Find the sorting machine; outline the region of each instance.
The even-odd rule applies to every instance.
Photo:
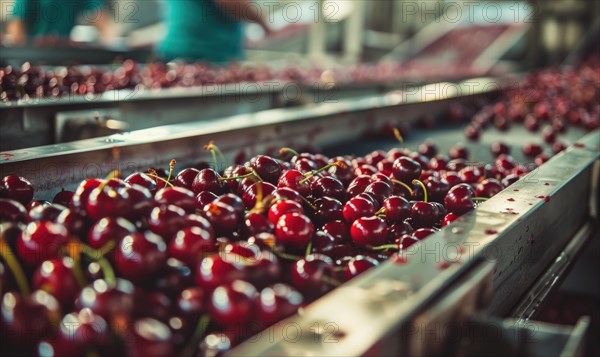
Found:
[[[600,162],[600,130],[588,133],[572,128],[566,135],[573,145],[455,222],[414,246],[401,262],[391,260],[339,287],[303,309],[296,315],[271,327],[230,351],[232,356],[454,355],[581,355],[590,321],[584,317],[574,326],[559,326],[536,322],[535,315],[549,293],[557,287],[590,240],[598,237]],[[272,98],[261,104],[246,102],[252,109],[250,114],[220,113],[220,119],[176,123],[101,137],[36,147],[25,141],[28,147],[0,153],[0,175],[17,174],[27,177],[35,187],[37,199],[50,199],[63,188],[71,189],[88,176],[103,177],[118,168],[124,175],[151,167],[167,167],[170,160],[175,158],[181,167],[190,166],[209,157],[201,147],[213,139],[230,162],[262,153],[272,153],[280,147],[319,147],[326,154],[365,154],[376,149],[387,150],[399,144],[390,137],[373,139],[374,128],[411,123],[428,114],[438,119],[435,128],[418,130],[407,136],[405,145],[413,149],[425,138],[431,138],[442,151],[459,141],[465,141],[460,124],[448,124],[444,120],[448,107],[454,104],[467,106],[494,99],[519,78],[475,78],[464,81],[435,83],[356,98],[294,107],[271,109]],[[489,144],[498,139],[520,147],[530,134],[516,127],[503,134],[489,128],[478,142],[465,142],[473,161],[490,161]],[[159,94],[163,103],[145,107],[144,116],[164,104],[160,115],[179,116],[178,101],[186,95],[170,100],[169,95]],[[141,99],[139,104],[126,104],[143,108],[147,105]],[[201,117],[203,113],[194,112],[185,115]],[[515,158],[524,162],[524,158],[515,153]]]

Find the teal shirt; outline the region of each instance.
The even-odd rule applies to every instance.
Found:
[[[104,5],[103,0],[15,0],[13,11],[13,16],[19,18],[24,22],[27,29],[28,36],[32,37],[39,36],[51,36],[68,37],[78,18],[82,14],[87,11],[86,19],[92,22],[101,15],[100,11]]]
[[[213,62],[222,64],[234,60],[240,60],[243,56],[243,28],[241,23],[225,13],[211,0],[166,0],[166,12],[167,34],[157,50],[159,56],[166,60],[181,59],[185,60]]]

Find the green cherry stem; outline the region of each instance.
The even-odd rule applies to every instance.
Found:
[[[428,198],[427,191],[425,184],[421,181],[417,179],[415,179],[411,182],[414,184],[418,184],[422,187],[423,191],[424,198],[423,200],[424,202],[428,202]]]
[[[395,184],[401,185],[403,187],[408,190],[411,196],[412,197],[414,193],[411,187],[405,183],[401,181],[393,179],[390,180]]]
[[[304,174],[305,178],[301,180],[297,183],[302,184],[303,184],[309,180],[312,177],[334,166],[342,167],[342,168],[346,166],[342,161],[337,161],[332,163],[331,163],[324,166],[323,167],[316,170],[311,171]]]
[[[490,198],[482,197],[472,197],[472,200],[477,201],[486,201]]]
[[[288,147],[284,147],[280,149],[279,152],[281,154],[291,153],[292,155],[299,156],[299,153],[295,150],[291,148]]]
[[[4,238],[0,238],[0,255],[4,260],[6,262],[14,277],[21,293],[24,296],[28,296],[30,293],[30,289],[27,280],[26,276],[20,264],[9,245],[6,242]]]
[[[208,330],[208,326],[210,322],[210,317],[206,314],[204,314],[199,318],[198,323],[192,336],[180,355],[181,357],[185,357],[192,356],[195,354],[197,347],[200,341],[204,336]]]
[[[401,146],[405,145],[404,144],[404,140],[399,129],[397,128],[393,128],[393,133],[395,138],[397,139]]]

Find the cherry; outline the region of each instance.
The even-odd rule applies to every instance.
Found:
[[[523,151],[524,155],[531,157],[535,157],[543,152],[543,148],[538,144],[532,143],[530,143],[523,146]]]
[[[250,160],[250,166],[258,175],[261,179],[269,183],[273,184],[277,184],[279,178],[282,170],[280,165],[278,161],[268,156],[263,155],[259,155],[254,157]]]
[[[345,190],[342,182],[339,180],[331,176],[323,176],[325,177],[320,177],[313,181],[310,186],[312,194],[316,197],[329,197],[337,199],[341,201],[345,199]]]
[[[552,128],[559,133],[563,133],[566,131],[566,127],[565,123],[561,118],[557,117],[551,121]]]
[[[242,200],[244,205],[247,209],[252,209],[257,204],[257,200],[259,192],[259,190],[262,191],[262,197],[263,199],[272,193],[276,188],[275,186],[267,182],[256,182],[245,190],[242,196]]]
[[[177,297],[175,306],[178,316],[179,316],[188,321],[193,322],[197,321],[206,310],[207,306],[206,301],[208,297],[204,289],[197,287],[191,287],[183,290]]]
[[[197,195],[203,191],[209,191],[217,195],[225,194],[225,187],[223,183],[219,180],[221,177],[214,169],[207,168],[200,171],[194,179],[192,183],[192,188],[193,192]]]
[[[451,187],[449,182],[444,178],[433,177],[426,180],[425,185],[427,189],[429,200],[435,202],[442,202],[445,196]]]
[[[388,235],[388,228],[384,220],[375,216],[370,217],[362,217],[355,220],[352,224],[350,230],[350,235],[355,245],[361,247],[384,245]]]
[[[289,188],[294,190],[304,197],[308,196],[310,192],[310,186],[309,182],[305,180],[305,176],[301,171],[297,170],[287,170],[282,173],[277,182],[277,188]]]
[[[438,152],[438,150],[435,144],[433,144],[429,139],[419,145],[417,151],[422,155],[426,156],[430,158],[434,157]]]
[[[372,194],[378,202],[378,205],[381,205],[386,198],[392,195],[392,189],[391,185],[383,181],[374,181],[365,188],[364,192]]]
[[[0,198],[0,222],[26,222],[27,218],[27,212],[24,206],[20,202],[10,199]]]
[[[34,189],[31,183],[25,178],[20,176],[14,175],[8,175],[3,178],[4,192],[5,197],[11,199],[15,200],[19,202],[24,205],[26,205],[32,201],[34,194]]]
[[[271,223],[275,225],[280,217],[284,214],[293,212],[304,213],[304,210],[301,204],[295,201],[287,200],[282,200],[284,201],[279,201],[272,205],[269,209],[268,214],[268,218]]]
[[[410,223],[406,220],[402,221],[400,221],[392,224],[389,227],[388,241],[394,241],[400,237],[407,234],[411,234],[414,230]]]
[[[269,221],[265,216],[259,213],[254,212],[250,212],[245,216],[241,230],[243,235],[246,237],[252,236],[261,233],[265,232],[269,233],[274,231],[274,224]]]
[[[379,172],[384,175],[390,177],[392,176],[393,168],[393,162],[387,159],[385,159],[378,162],[376,167]]]
[[[450,159],[459,159],[457,158],[464,159],[468,159],[469,153],[467,148],[461,143],[456,143],[449,151],[449,155]]]
[[[167,325],[157,320],[150,318],[144,318],[135,321],[129,332],[129,336],[126,340],[126,346],[127,354],[133,356],[144,356],[148,357],[161,356],[172,356],[176,353],[171,331]]]
[[[555,154],[557,154],[562,151],[566,149],[567,147],[565,144],[559,141],[557,141],[552,145],[552,149]]]
[[[420,178],[421,172],[421,165],[416,161],[408,157],[401,157],[394,161],[393,172],[394,178],[402,182],[407,183],[412,182],[412,180]]]
[[[94,249],[101,249],[110,241],[117,243],[126,236],[136,231],[136,227],[129,221],[120,217],[115,218],[113,217],[104,217],[93,225],[88,232],[87,239],[87,244]]]
[[[422,240],[431,235],[435,233],[437,230],[433,228],[419,228],[412,233],[413,237],[417,238],[418,240]]]
[[[163,293],[170,297],[173,297],[178,294],[182,288],[188,287],[193,285],[193,278],[191,269],[186,264],[181,261],[171,257],[167,259],[165,268],[162,270],[157,278],[153,280],[149,288],[155,291]]]
[[[549,160],[549,157],[546,155],[542,153],[542,154],[537,155],[534,160],[534,162],[536,165],[537,166],[541,166],[541,165]]]
[[[213,254],[203,259],[196,265],[195,270],[196,283],[201,287],[208,291],[212,291],[218,286],[231,282],[237,279],[243,279],[248,275],[244,265],[237,261],[226,259],[217,254]]]
[[[433,157],[430,160],[428,165],[429,169],[437,171],[445,169],[448,162],[448,158],[443,155],[437,155]]]
[[[375,206],[372,201],[362,197],[354,197],[347,202],[344,206],[342,210],[343,215],[345,220],[350,223],[353,222],[359,218],[368,216],[372,216],[376,212]]]
[[[510,123],[506,117],[502,116],[496,116],[494,119],[494,126],[500,131],[506,131],[509,129]]]
[[[325,196],[314,201],[314,206],[316,207],[316,211],[313,216],[315,221],[318,225],[322,225],[328,222],[343,219],[342,208],[343,210],[343,205],[339,200]]]
[[[465,136],[470,140],[475,141],[479,140],[479,139],[481,135],[481,129],[479,126],[471,124],[466,127],[464,131]]]
[[[153,207],[152,196],[149,190],[139,185],[134,184],[133,186],[120,189],[122,194],[125,199],[125,204],[127,207],[126,211],[123,213],[123,217],[133,221],[138,221],[141,217],[145,217],[149,214]]]
[[[447,214],[446,214],[442,220],[441,225],[441,227],[444,227],[454,221],[461,217],[458,214],[451,212]]]
[[[518,181],[520,178],[520,176],[513,174],[509,174],[502,179],[502,185],[503,183],[504,187],[507,187]]]
[[[238,196],[234,194],[230,193],[228,193],[218,197],[215,201],[212,202],[217,203],[222,203],[228,205],[232,207],[239,217],[243,216],[245,212],[245,208],[242,199]]]
[[[113,187],[109,185],[109,180],[105,184],[93,189],[89,195],[85,209],[89,217],[94,220],[98,220],[104,217],[116,217],[125,215],[128,210],[128,196],[125,191]]]
[[[384,200],[382,206],[385,217],[388,222],[398,222],[403,220],[409,217],[410,213],[410,207],[408,201],[404,198],[400,196],[390,196]]]
[[[202,208],[207,204],[212,202],[218,198],[218,196],[212,192],[210,191],[202,191],[196,195],[195,201],[196,207],[201,209]]]
[[[212,356],[219,357],[224,356],[226,352],[230,350],[233,345],[235,341],[233,336],[231,336],[231,333],[224,333],[222,332],[218,333],[213,333],[209,334],[199,343],[200,356]]]
[[[39,289],[29,296],[25,297],[15,292],[8,292],[3,295],[1,306],[1,318],[3,329],[3,344],[4,338],[15,343],[24,345],[38,342],[42,339],[51,335],[53,330],[52,321],[59,318],[60,310],[58,302],[49,294]]]
[[[351,181],[346,190],[346,196],[349,198],[353,197],[365,191],[366,187],[371,184],[371,176],[367,175],[358,175]]]
[[[200,170],[193,168],[187,168],[180,171],[175,177],[172,182],[173,185],[191,190],[193,189],[193,183],[198,174],[199,174]]]
[[[498,180],[492,178],[488,178],[478,183],[476,187],[475,196],[489,198],[495,195],[504,189],[504,185]]]
[[[256,312],[258,295],[254,286],[246,281],[240,280],[236,280],[219,286],[215,288],[209,300],[208,307],[212,320],[221,326],[228,328],[239,328],[248,324],[254,319]]]
[[[88,348],[104,348],[108,346],[110,342],[111,336],[109,327],[105,319],[100,316],[95,314],[90,308],[84,308],[78,312],[74,312],[64,316],[60,325],[60,334],[62,338],[70,343],[74,344],[77,350],[82,351]]]
[[[551,144],[555,142],[557,137],[557,134],[555,130],[551,127],[546,127],[542,132],[542,136],[544,141],[549,144]]]
[[[109,282],[103,279],[98,279],[91,284],[83,288],[75,302],[76,309],[90,308],[96,314],[102,317],[111,323],[126,321],[132,317],[139,314],[141,307],[137,305],[141,297],[140,293],[131,282],[123,279],[117,279],[114,284],[109,284]]]
[[[291,279],[292,285],[308,298],[314,298],[322,295],[330,290],[330,286],[325,281],[333,275],[333,262],[331,258],[325,255],[319,254],[311,254],[296,261],[291,270]]]
[[[314,233],[314,227],[309,218],[302,214],[297,212],[285,214],[279,217],[275,229],[275,234],[278,240],[282,242],[285,246],[295,250],[304,249],[310,241]]]
[[[348,224],[341,220],[337,220],[328,222],[323,225],[322,230],[329,235],[334,238],[334,244],[342,244],[350,242],[350,236]]]
[[[219,236],[226,236],[231,233],[236,229],[239,219],[237,212],[230,205],[220,202],[212,202],[203,207],[203,215],[206,217],[214,229],[215,233]]]
[[[60,304],[63,308],[70,308],[80,289],[74,275],[73,268],[73,260],[69,258],[63,258],[61,259],[54,259],[43,262],[34,273],[32,281],[32,288],[36,290],[43,290],[51,294]]]
[[[165,187],[158,190],[154,196],[154,200],[157,205],[174,205],[179,207],[183,209],[189,213],[193,213],[196,207],[196,203],[195,196],[192,191],[186,188],[180,187]]]
[[[422,168],[425,167],[425,168],[428,167],[429,162],[430,158],[421,154],[417,152],[412,152],[409,154],[409,158],[410,158],[417,162]]]
[[[447,170],[452,171],[458,171],[466,167],[467,167],[468,162],[464,159],[459,159],[454,159],[450,160],[447,164]]]
[[[128,176],[124,181],[130,185],[138,185],[144,187],[149,190],[152,196],[155,194],[158,188],[157,184],[155,179],[144,173],[140,172],[136,172]]]
[[[55,195],[52,202],[56,204],[63,205],[61,206],[67,207],[69,206],[72,200],[74,193],[73,191],[69,191],[63,189]]]
[[[296,191],[290,188],[286,187],[282,187],[275,189],[271,194],[275,201],[288,200],[294,201],[299,203],[301,204],[304,202],[301,195]]]
[[[500,141],[497,141],[491,144],[491,151],[494,156],[496,157],[502,154],[504,154],[508,155],[510,152],[510,147],[504,143]]]
[[[186,227],[177,232],[174,237],[169,243],[168,250],[170,256],[179,260],[191,267],[195,267],[202,256],[208,253],[216,252],[216,241],[213,233],[210,231],[200,227]]]
[[[430,227],[437,223],[438,217],[438,210],[432,203],[420,201],[413,204],[411,208],[411,212],[410,216],[412,220],[413,225],[418,228],[423,227]]]
[[[525,118],[524,125],[528,130],[532,132],[536,132],[539,128],[540,124],[539,119],[534,116],[535,115],[528,114]]]
[[[496,158],[495,162],[495,166],[502,172],[506,172],[512,170],[516,165],[516,164],[513,158],[509,155],[501,154]]]
[[[233,165],[225,169],[223,177],[226,178],[231,178],[233,179],[226,180],[225,183],[229,188],[230,192],[237,192],[239,187],[239,183],[237,179],[234,179],[239,177],[248,175],[248,174],[252,173],[250,167],[238,165]],[[254,181],[254,178],[249,179]]]
[[[185,217],[186,213],[183,209],[173,205],[171,205],[164,207],[155,207],[151,212],[148,220],[148,224],[151,231],[159,235],[168,242],[176,232],[185,227],[190,225]]]
[[[40,221],[42,220],[47,221],[54,221],[58,216],[66,207],[58,204],[48,204],[46,205],[39,205],[30,209],[28,213],[28,221]]]
[[[349,280],[353,278],[374,267],[379,265],[378,261],[370,257],[366,256],[359,255],[352,258],[346,265],[344,269],[344,276],[345,280]]]
[[[58,257],[60,249],[66,244],[69,238],[67,230],[63,226],[47,221],[33,222],[29,223],[19,236],[17,242],[17,252],[22,261],[32,267],[36,267],[46,260]]]
[[[444,205],[448,211],[461,215],[473,209],[474,205],[472,200],[474,193],[473,188],[469,185],[465,183],[456,185],[450,189],[448,193],[444,199]]]
[[[115,253],[115,267],[121,276],[134,282],[146,282],[151,279],[164,267],[167,258],[165,241],[159,236],[149,231],[144,233],[140,232],[133,233],[126,236],[122,239],[116,248]]]
[[[303,297],[297,290],[290,286],[285,284],[278,283],[261,289],[257,307],[257,313],[259,321],[265,326],[269,326],[294,314],[303,303]]]

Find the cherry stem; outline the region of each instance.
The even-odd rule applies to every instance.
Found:
[[[211,152],[212,157],[215,170],[219,172],[218,168],[217,155],[218,155],[221,162],[222,167],[226,167],[226,161],[224,156],[221,150],[215,145],[214,141],[210,140],[208,144],[204,146],[204,149]]]
[[[81,243],[82,252],[91,259],[96,261],[100,266],[103,272],[104,277],[106,281],[109,286],[116,286],[116,279],[114,271],[107,259],[103,256],[116,245],[113,241],[109,242],[99,250],[94,249],[85,244]]]
[[[312,250],[313,245],[312,238],[311,240],[308,244],[305,252],[305,256],[306,256],[310,255]]]
[[[81,248],[80,243],[76,241],[72,241],[71,243],[74,247],[74,249],[68,249],[68,255],[72,259],[73,263],[73,274],[77,282],[81,288],[85,287],[87,284],[85,277],[81,268]]]
[[[370,246],[369,249],[374,251],[385,250],[389,250],[398,249],[398,244],[384,244],[386,245],[374,246]]]
[[[489,198],[483,197],[472,197],[472,200],[477,201],[485,201],[489,200]]]
[[[379,210],[374,213],[374,215],[378,216],[383,215],[385,215],[386,212],[385,207],[381,207]]]
[[[399,129],[397,128],[393,128],[394,137],[399,141],[400,145],[404,145],[404,140]]]
[[[115,179],[119,178],[120,173],[118,169],[114,169],[116,170],[113,170],[106,176],[105,181],[108,181],[110,179]]]
[[[252,172],[249,173],[244,175],[229,177],[222,177],[216,179],[219,181],[226,181],[242,179],[250,177],[256,175]]]
[[[19,262],[10,247],[6,242],[4,238],[0,238],[0,254],[7,264],[13,275],[15,279],[20,291],[23,296],[28,296],[30,293],[30,289],[27,280],[26,276]]]
[[[172,159],[169,164],[169,172],[168,176],[166,180],[167,183],[170,183],[170,180],[172,176],[174,169],[174,168],[176,164],[176,160]]]
[[[312,203],[307,199],[304,197],[300,195],[300,197],[303,201],[304,202],[314,211],[318,211],[318,208]]]
[[[167,180],[161,177],[156,174],[149,171],[147,174],[147,175],[151,177],[159,180],[163,182],[167,185],[168,185],[172,188],[175,186],[172,184]]]
[[[263,194],[262,180],[261,182],[256,184],[257,189],[256,196],[256,202],[254,208],[253,206],[253,210],[256,210],[260,212],[264,209]]]
[[[209,315],[203,314],[199,319],[195,330],[193,334],[188,343],[182,351],[181,355],[182,357],[193,356],[201,339],[203,338],[207,331],[210,320]]]
[[[327,284],[331,286],[337,287],[341,285],[342,285],[342,283],[333,278],[326,275],[323,275],[321,278],[322,281]]]
[[[413,191],[411,187],[405,183],[401,181],[393,179],[391,179],[392,182],[396,184],[400,185],[408,190],[411,196],[415,195],[414,194]]]
[[[302,257],[286,253],[274,248],[271,248],[272,252],[278,257],[283,259],[290,260],[294,261],[302,258]]]
[[[290,153],[294,155],[299,157],[299,153],[295,150],[291,148],[287,147],[284,147],[279,150],[280,155],[281,154]]]
[[[411,182],[414,184],[418,184],[422,187],[423,191],[423,195],[424,197],[423,201],[426,202],[428,202],[428,198],[427,191],[425,184],[421,181],[417,179],[415,179]]]
[[[336,166],[344,168],[346,165],[341,161],[337,161],[332,163],[331,163],[324,166],[323,167],[304,174],[305,178],[299,181],[298,183],[301,184],[305,183],[309,179],[314,176],[334,166]]]

